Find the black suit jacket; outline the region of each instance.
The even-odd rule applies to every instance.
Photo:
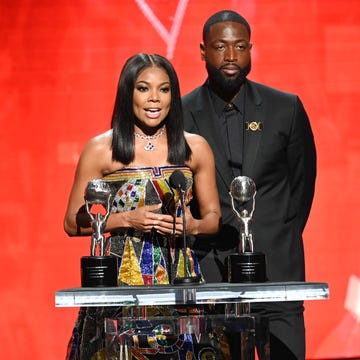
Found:
[[[255,251],[260,251],[266,254],[268,280],[273,281],[303,281],[305,277],[304,255],[302,237],[302,233],[309,215],[313,197],[316,173],[316,153],[312,131],[306,112],[299,98],[295,95],[287,93],[247,80],[246,82],[244,146],[242,175],[252,178],[256,182],[257,192],[255,199],[256,203],[252,227]],[[209,143],[215,156],[217,185],[221,203],[223,225],[218,235],[212,238],[197,238],[193,246],[199,258],[202,269],[208,282],[227,281],[225,260],[227,255],[237,250],[239,238],[239,224],[232,210],[229,189],[233,176],[225,154],[218,123],[212,104],[208,86],[204,84],[182,98],[186,131],[202,135]],[[252,130],[247,126],[252,122],[259,124],[260,128]],[[192,210],[196,212],[196,203]]]

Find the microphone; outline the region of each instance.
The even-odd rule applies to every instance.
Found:
[[[186,180],[184,175],[182,171],[178,170],[175,170],[170,176],[169,178],[170,186],[175,189],[182,191],[185,191],[186,189]]]
[[[182,233],[183,241],[183,247],[182,252],[183,250],[184,264],[184,277],[176,277],[173,282],[174,285],[184,285],[198,283],[200,282],[200,276],[187,276],[187,264],[188,260],[186,251],[187,249],[186,228],[185,203],[186,181],[185,176],[183,172],[179,170],[175,170],[169,177],[170,186],[174,189],[178,191],[181,203],[181,211],[183,223],[183,229]]]

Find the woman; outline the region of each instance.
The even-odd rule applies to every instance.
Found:
[[[188,274],[184,273],[182,252],[177,240],[182,240],[183,220],[179,213],[179,200],[169,184],[169,177],[177,169],[184,174],[186,187],[185,196],[187,204],[191,199],[192,192],[196,193],[199,205],[200,218],[194,218],[187,207],[185,214],[186,234],[191,235],[217,233],[220,219],[220,207],[216,189],[214,159],[209,146],[202,137],[184,132],[179,84],[175,71],[170,63],[162,56],[151,54],[137,54],[127,61],[120,76],[110,130],[91,139],[85,147],[79,160],[64,222],[65,231],[71,236],[90,235],[92,231],[91,220],[86,210],[84,199],[84,190],[91,179],[101,179],[118,184],[110,215],[107,220],[105,231],[111,233],[110,255],[118,257],[119,271],[118,281],[120,285],[146,285],[169,284],[178,276],[202,276],[197,259],[191,251],[187,251]],[[105,308],[82,308],[68,350],[68,359],[104,359],[112,356],[104,345],[104,319],[121,317],[125,309]],[[172,359],[174,354],[158,354],[157,359]]]

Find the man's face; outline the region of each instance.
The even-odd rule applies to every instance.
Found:
[[[215,85],[229,92],[233,92],[239,89],[241,85],[244,81],[251,68],[251,49],[252,45],[249,41],[249,35],[245,26],[239,23],[229,21],[212,24],[203,44],[200,47],[202,60],[206,61],[206,66],[210,80]]]

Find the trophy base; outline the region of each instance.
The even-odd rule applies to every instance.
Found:
[[[246,252],[242,253],[238,253],[229,255],[227,259],[228,263],[228,283],[250,283],[265,282],[267,281],[266,274],[266,267],[265,254],[258,252]]]
[[[198,276],[188,277],[179,277],[174,279],[173,282],[174,285],[184,285],[199,284],[201,280],[201,276],[199,274]]]
[[[118,266],[116,257],[108,256],[85,256],[81,258],[81,287],[113,287],[118,286]]]

